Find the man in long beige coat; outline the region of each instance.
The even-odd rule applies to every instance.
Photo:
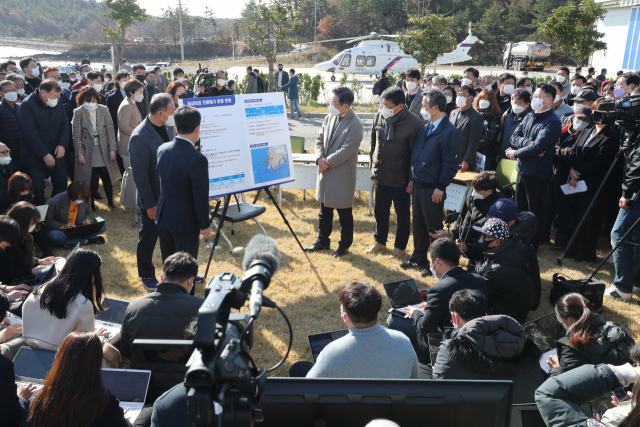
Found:
[[[330,114],[325,117],[322,127],[317,136],[315,149],[318,172],[316,191],[316,198],[321,204],[321,209],[319,215],[319,237],[313,245],[304,249],[308,252],[330,249],[330,236],[332,232],[333,210],[336,209],[340,218],[341,236],[338,247],[333,256],[338,258],[346,254],[353,241],[353,202],[356,184],[357,152],[363,137],[363,127],[360,120],[350,107],[354,100],[354,94],[349,88],[343,87],[333,89],[333,97],[329,108]]]

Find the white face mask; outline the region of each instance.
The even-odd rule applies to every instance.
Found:
[[[543,107],[543,100],[538,98],[534,98],[531,102],[531,106],[534,111],[540,111]]]
[[[61,82],[60,84],[63,89],[68,89],[70,87],[70,83],[66,82]]]
[[[31,224],[33,225],[30,225],[28,232],[30,233],[34,231],[36,226],[36,224]]]
[[[446,100],[447,105],[448,104],[452,102],[452,97],[450,96],[445,96]]]
[[[104,81],[105,85],[109,83],[110,79],[109,78],[105,78]]]
[[[414,92],[417,87],[417,83],[410,81],[406,81],[405,83],[407,88],[409,92]]]
[[[483,88],[485,88],[485,90],[492,90],[492,85],[487,85]]]
[[[531,94],[533,91],[532,92],[532,87],[526,87],[525,89]]]
[[[219,86],[225,86],[226,80],[224,79],[217,79],[216,82]]]
[[[17,91],[20,96],[23,96],[25,92],[25,90],[23,87],[22,89],[18,89]]]
[[[81,199],[78,200],[76,200],[72,202],[74,205],[78,205],[83,203],[85,201]]]
[[[180,82],[184,80],[184,77],[177,77],[176,80]]]
[[[17,92],[8,92],[4,94],[4,99],[8,100],[6,101],[14,102],[17,100],[18,94]]]
[[[52,108],[56,107],[58,103],[58,99],[49,99],[46,93],[47,92],[43,92],[45,96],[47,99],[46,105]]]
[[[561,99],[559,95],[556,94],[555,98],[554,99],[554,104],[560,101],[560,99]]]
[[[463,78],[462,83],[464,85],[470,85],[472,84],[472,80],[467,78]]]
[[[142,94],[134,94],[134,98],[136,102],[142,102],[144,99],[144,95]]]
[[[482,99],[482,100],[479,101],[479,108],[482,109],[486,109],[490,107],[490,101]]]
[[[508,95],[512,93],[514,89],[514,85],[509,84],[507,85],[503,85],[503,87],[502,91],[506,94],[508,94]]]
[[[88,80],[88,76],[89,72],[84,72],[82,73],[86,80],[87,78]]]
[[[578,86],[572,86],[571,88],[571,92],[573,95],[577,95],[580,91],[580,87]]]
[[[431,262],[429,268],[434,278],[438,279],[439,282],[440,278],[438,278],[436,271],[437,270],[433,268],[433,264]]]
[[[588,123],[581,120],[574,120],[573,123],[573,129],[578,132],[580,132],[585,129],[588,125]]]
[[[129,65],[129,62],[124,62],[124,65],[127,66]]]
[[[169,116],[167,115],[167,120],[163,120],[165,124],[165,125],[170,126],[174,126],[175,124],[174,115]],[[166,113],[164,113],[165,114],[166,116]]]
[[[88,102],[83,104],[85,108],[89,111],[94,111],[98,108],[97,107],[98,104],[94,102]]]
[[[10,161],[12,160],[10,156],[5,156],[7,157],[0,157],[0,165],[6,166],[7,165],[12,162]]]
[[[93,88],[97,91],[100,92],[102,90],[103,86],[104,85],[97,83],[99,84],[93,84]]]
[[[428,121],[432,120],[431,119],[431,113],[428,111],[424,110],[424,108],[422,108],[420,112],[421,116],[422,116],[423,120]]]
[[[461,97],[463,96],[458,96],[456,99],[456,105],[461,108],[466,106],[467,104],[467,98]]]
[[[525,109],[525,108],[519,105],[512,103],[512,109],[515,114],[519,114],[523,112]]]
[[[34,77],[38,77],[40,75],[40,71],[38,67],[34,68],[29,70],[31,71],[31,72]]]
[[[560,75],[558,75],[556,80],[561,83],[562,83],[567,79],[564,76]]]
[[[120,85],[121,89],[125,89],[124,88],[127,82],[125,79],[125,81],[119,82],[119,87]]]
[[[485,198],[485,196],[473,189],[472,194],[473,199],[477,200],[481,200]]]
[[[395,109],[383,107],[382,111],[382,115],[386,118],[390,118],[394,116],[395,115],[394,110]]]
[[[329,111],[330,115],[334,116],[338,116],[340,114],[340,110],[336,108],[333,104],[330,104],[329,109]]]

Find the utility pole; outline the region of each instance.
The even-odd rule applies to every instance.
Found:
[[[181,54],[181,60],[184,61],[184,39],[183,35],[182,18],[181,4],[181,0],[178,0],[179,7],[178,12],[179,10],[179,20],[180,34]]]
[[[317,0],[314,0],[314,42],[316,42],[317,30]]]

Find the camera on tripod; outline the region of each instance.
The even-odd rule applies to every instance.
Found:
[[[640,129],[640,96],[631,96],[627,95],[621,99],[601,102],[597,107],[603,110],[595,110],[592,115],[592,118],[595,123],[611,123],[615,121],[618,126],[628,132],[638,132]]]

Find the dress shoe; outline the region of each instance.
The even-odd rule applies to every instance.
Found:
[[[315,252],[323,250],[328,250],[330,249],[329,245],[326,245],[322,244],[318,239],[314,244],[310,246],[305,248],[305,252]]]
[[[91,237],[88,239],[87,240],[86,245],[103,244],[106,242],[105,238],[102,236],[97,236],[95,237]]]
[[[429,268],[423,268],[420,272],[421,276],[424,278],[431,276],[432,276],[432,274]]]
[[[381,244],[377,242],[373,242],[373,243],[369,248],[364,251],[365,254],[375,254],[387,248],[386,247],[386,246]]]
[[[402,258],[406,252],[406,250],[398,249],[400,248],[395,247],[391,254],[388,255],[389,258],[393,258],[398,259],[398,260]]]
[[[340,247],[334,252],[333,257],[337,259],[337,258],[341,258],[343,256],[347,254],[348,250]]]
[[[400,267],[405,270],[409,269],[424,270],[424,267],[418,263],[415,259],[412,258],[407,261],[400,263]]]
[[[97,200],[101,200],[105,198],[105,197],[98,192],[92,195],[93,200],[94,199]]]
[[[114,203],[113,202],[109,202],[111,203],[108,203],[108,207],[111,209],[116,209],[116,207]]]

